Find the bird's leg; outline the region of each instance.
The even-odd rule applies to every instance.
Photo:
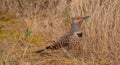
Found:
[[[62,51],[67,54],[68,57],[72,57],[72,56],[65,48],[61,48]]]
[[[62,52],[65,52],[68,56],[70,58],[74,59],[74,61],[75,65],[79,65],[79,60],[78,60],[72,55],[64,48],[62,48],[60,49],[64,51]]]

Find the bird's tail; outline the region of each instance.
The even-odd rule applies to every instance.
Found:
[[[46,50],[51,49],[53,48],[54,50],[53,45],[49,45],[51,46],[47,46],[46,48],[39,50],[38,50],[33,53],[40,53]]]
[[[44,49],[40,49],[42,50],[38,50],[33,53],[40,53],[46,50]]]

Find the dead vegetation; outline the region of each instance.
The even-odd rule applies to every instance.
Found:
[[[0,0],[0,65],[119,65],[120,63],[120,27],[119,29],[120,23],[120,1],[118,0]],[[41,54],[34,54],[33,51],[44,48],[46,46],[52,44],[48,41],[52,40],[56,40],[69,30],[70,26],[70,22],[68,22],[72,19],[69,17],[80,16],[85,16],[88,15],[91,17],[88,20],[84,21],[84,22],[81,27],[83,32],[83,38],[80,39],[81,43],[76,46],[73,50],[71,50],[72,57],[70,58],[67,57],[66,54],[59,50],[55,52],[48,52]]]

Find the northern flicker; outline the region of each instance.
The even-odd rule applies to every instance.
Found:
[[[45,50],[55,50],[68,46],[69,44],[73,44],[78,43],[79,39],[82,37],[82,33],[80,29],[80,26],[84,19],[86,19],[90,16],[80,17],[79,16],[77,17],[72,18],[71,29],[65,34],[67,35],[65,35],[58,40],[52,43],[54,44],[51,45],[46,47],[46,48],[36,51],[35,52],[35,53],[39,53]]]

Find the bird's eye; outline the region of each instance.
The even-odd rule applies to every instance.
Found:
[[[76,19],[79,20],[79,18]]]

